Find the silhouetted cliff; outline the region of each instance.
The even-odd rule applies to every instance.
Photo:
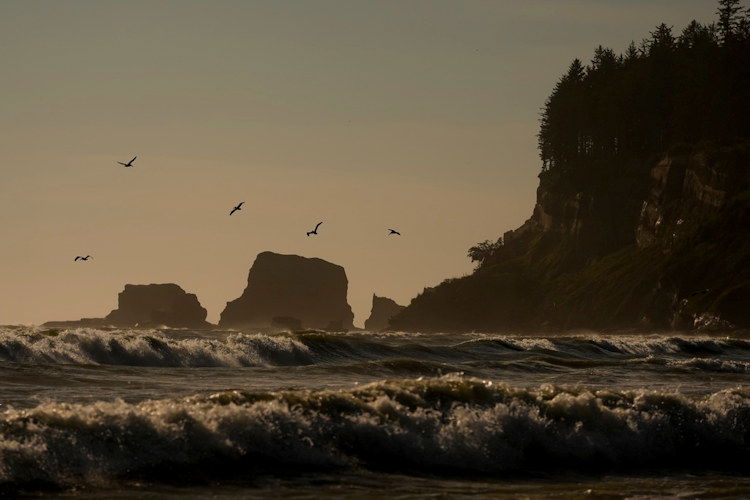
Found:
[[[436,287],[426,289],[403,311],[391,320],[391,327],[407,330],[473,330],[603,328],[708,329],[750,328],[750,142],[724,148],[670,153],[644,171],[643,179],[610,180],[593,190],[542,174],[533,216],[517,230],[507,232],[495,252],[469,276],[447,280]]]
[[[247,287],[239,298],[228,303],[221,315],[220,325],[224,327],[237,327],[266,328],[274,326],[274,318],[287,317],[299,320],[304,328],[347,330],[353,329],[353,313],[347,301],[348,282],[344,268],[318,258],[307,258],[295,255],[283,255],[270,252],[263,252],[258,255],[249,272]]]
[[[543,165],[533,214],[521,227],[470,249],[469,256],[479,264],[473,274],[426,289],[390,322],[393,328],[411,330],[478,330],[600,328],[650,328],[709,329],[750,328],[750,28],[750,17],[731,20],[718,28],[692,22],[677,39],[666,25],[660,25],[640,48],[632,44],[621,57],[600,46],[589,67],[575,60],[554,90],[544,109],[538,138]]]
[[[379,297],[373,293],[372,307],[370,316],[365,322],[364,326],[366,330],[372,331],[376,331],[389,328],[389,320],[405,308],[405,306],[401,306],[391,299],[386,297]]]

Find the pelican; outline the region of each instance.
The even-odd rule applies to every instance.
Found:
[[[92,256],[88,255],[84,257],[82,256],[76,256],[74,260],[75,261],[81,260],[82,261],[86,261],[90,259],[88,258],[93,258]]]
[[[245,201],[241,202],[230,211],[229,215],[231,216],[233,213],[242,209],[242,204],[243,206],[244,202]]]
[[[132,167],[133,165],[133,163],[137,157],[138,156],[134,156],[129,162],[125,163],[121,162],[116,162],[119,164],[125,167]]]
[[[315,235],[319,234],[317,233],[318,227],[324,222],[320,221],[322,222],[317,223],[314,229],[315,230],[309,231],[306,234],[308,237],[313,234]]]

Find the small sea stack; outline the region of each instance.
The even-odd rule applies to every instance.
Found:
[[[400,305],[390,298],[377,296],[373,293],[371,315],[365,322],[365,329],[369,331],[376,331],[386,329],[390,327],[390,319],[404,309],[405,306]]]

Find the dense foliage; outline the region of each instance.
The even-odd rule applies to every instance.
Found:
[[[556,85],[543,110],[538,138],[543,172],[557,170],[565,172],[590,166],[621,165],[623,158],[642,159],[680,145],[704,141],[740,139],[750,137],[750,9],[743,8],[737,0],[719,0],[718,22],[706,26],[694,20],[676,37],[670,27],[662,23],[640,44],[631,43],[624,54],[618,55],[611,49],[598,46],[588,67],[576,58]]]

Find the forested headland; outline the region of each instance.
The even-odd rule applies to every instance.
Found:
[[[493,330],[513,328],[645,328],[713,329],[750,327],[750,10],[738,0],[719,0],[716,21],[706,25],[693,20],[678,32],[662,22],[640,42],[633,42],[621,52],[599,45],[588,64],[574,58],[542,107],[538,137],[541,171],[534,214],[522,227],[469,249],[469,257],[478,264],[475,273],[428,288],[391,322],[394,328],[430,330]]]

